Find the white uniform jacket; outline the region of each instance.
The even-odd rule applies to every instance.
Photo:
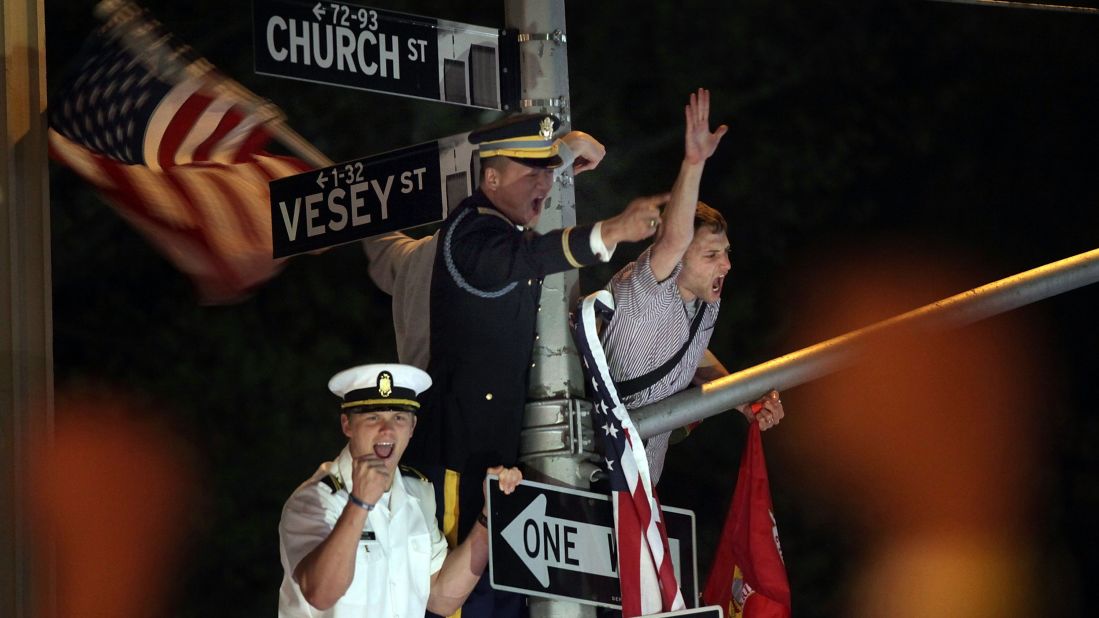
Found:
[[[440,569],[447,553],[447,545],[436,523],[433,485],[421,478],[399,474],[368,517],[359,544],[353,581],[344,596],[329,610],[320,611],[308,605],[292,575],[300,561],[329,535],[347,503],[351,484],[351,457],[346,446],[336,461],[323,463],[316,473],[293,493],[284,507],[279,527],[281,561],[284,571],[279,597],[279,617],[421,618],[424,614],[430,589],[430,576]]]

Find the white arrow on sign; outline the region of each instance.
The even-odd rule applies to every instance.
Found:
[[[323,8],[321,3],[319,2],[314,6],[313,12],[317,20],[320,20],[321,18],[326,12]]]
[[[616,558],[614,552],[612,528],[564,519],[546,516],[546,496],[540,493],[502,532],[502,536],[543,587],[549,587],[549,567],[608,577],[617,577]]]
[[[326,183],[326,179],[323,171],[318,174],[316,181],[316,184],[323,189]]]

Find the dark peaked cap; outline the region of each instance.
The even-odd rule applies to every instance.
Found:
[[[556,167],[562,164],[562,160],[558,153],[558,140],[554,137],[560,122],[555,116],[545,114],[519,114],[507,117],[497,122],[477,129],[469,135],[469,142],[479,145],[479,154],[482,159],[498,156],[505,156],[525,165],[536,167]]]

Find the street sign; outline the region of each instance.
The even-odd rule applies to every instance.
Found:
[[[512,109],[518,98],[518,43],[496,29],[388,11],[330,0],[253,0],[254,65],[256,73],[491,109]]]
[[[474,170],[474,146],[468,142],[468,132],[438,140],[346,162],[273,181],[269,184],[272,215],[273,256],[278,258],[338,245],[383,233],[443,220],[450,208],[472,193]]]
[[[608,495],[523,480],[512,494],[506,496],[491,486],[499,482],[490,474],[488,497],[489,522],[490,580],[494,588],[537,596],[614,608],[621,607],[612,507]],[[669,552],[687,606],[696,606],[698,597],[694,512],[666,506],[662,508],[669,539]]]

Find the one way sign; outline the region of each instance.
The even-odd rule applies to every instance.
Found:
[[[491,488],[499,482],[490,476],[488,498],[489,515],[490,577],[494,588],[519,592],[526,594],[616,608],[621,604],[612,508],[607,495],[524,480],[509,497]],[[693,511],[670,507],[662,507],[669,538],[669,549],[684,598],[689,607],[695,607],[698,593],[695,547],[695,525]]]
[[[513,551],[520,558],[542,586],[546,588],[550,586],[549,567],[613,578],[617,577],[615,548],[612,530],[604,526],[546,515],[547,495],[540,494],[513,520],[502,530],[502,538]]]

